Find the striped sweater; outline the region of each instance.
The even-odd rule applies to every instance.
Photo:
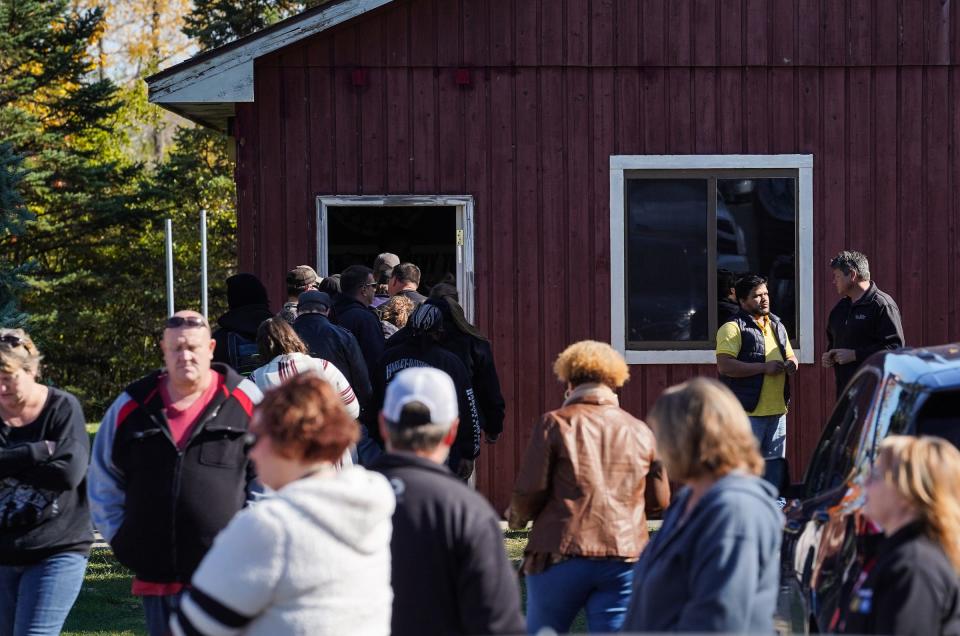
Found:
[[[250,377],[262,391],[278,386],[286,380],[302,373],[314,373],[330,384],[337,391],[345,406],[348,414],[353,418],[358,418],[360,409],[358,401],[353,390],[343,374],[337,367],[325,359],[315,358],[303,353],[281,354],[265,365],[255,370]]]

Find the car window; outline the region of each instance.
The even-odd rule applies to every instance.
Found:
[[[824,431],[806,477],[806,496],[809,498],[841,485],[854,467],[858,443],[875,395],[879,379],[875,372],[861,373],[841,396]]]
[[[922,405],[916,417],[916,435],[931,435],[944,438],[955,446],[960,447],[960,391],[941,391],[932,393]]]

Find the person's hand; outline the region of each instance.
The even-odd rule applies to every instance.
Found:
[[[486,443],[491,444],[495,444],[500,438],[501,434],[491,434],[484,432],[484,439]]]
[[[798,366],[795,360],[787,360],[784,364],[784,370],[788,376],[793,376],[798,370]]]
[[[823,354],[821,358],[821,363],[824,368],[828,368],[833,366],[836,362],[834,358],[835,350],[829,350]]]
[[[457,467],[456,474],[461,480],[466,481],[470,478],[474,470],[475,460],[465,458],[460,460]]]
[[[856,352],[852,349],[833,349],[833,357],[836,364],[842,365],[851,363],[856,361]]]
[[[764,369],[763,373],[766,375],[778,375],[784,372],[784,363],[781,361],[769,361],[764,363]]]

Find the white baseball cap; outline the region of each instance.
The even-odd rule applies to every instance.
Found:
[[[382,412],[384,417],[393,428],[404,428],[421,426],[429,423],[448,427],[458,418],[458,402],[453,381],[448,374],[438,369],[429,367],[415,367],[402,370],[394,377],[387,387]],[[404,414],[406,406],[417,402],[427,410],[425,414],[418,408],[415,413]]]

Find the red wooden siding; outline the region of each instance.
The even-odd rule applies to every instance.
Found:
[[[878,284],[899,301],[909,344],[934,344],[960,338],[960,261],[957,232],[960,209],[960,167],[954,149],[960,140],[957,9],[937,0],[777,0],[406,0],[257,61],[255,104],[239,104],[236,122],[241,266],[261,275],[279,305],[284,271],[294,264],[313,261],[316,245],[314,197],[319,194],[470,194],[476,198],[476,296],[478,325],[491,337],[508,406],[505,437],[496,447],[485,447],[479,470],[481,488],[503,507],[534,421],[543,410],[559,406],[563,390],[551,375],[552,360],[569,342],[588,337],[609,341],[609,155],[616,154],[813,153],[816,359],[825,347],[824,320],[836,299],[826,262],[844,246],[866,252]],[[796,470],[806,460],[833,403],[833,376],[816,365],[802,365],[789,424],[789,457]],[[663,388],[696,374],[716,375],[712,366],[633,366],[623,405],[642,418]],[[453,71],[469,67],[472,84],[458,87]],[[366,83],[356,87],[350,80],[355,69],[366,70]]]

